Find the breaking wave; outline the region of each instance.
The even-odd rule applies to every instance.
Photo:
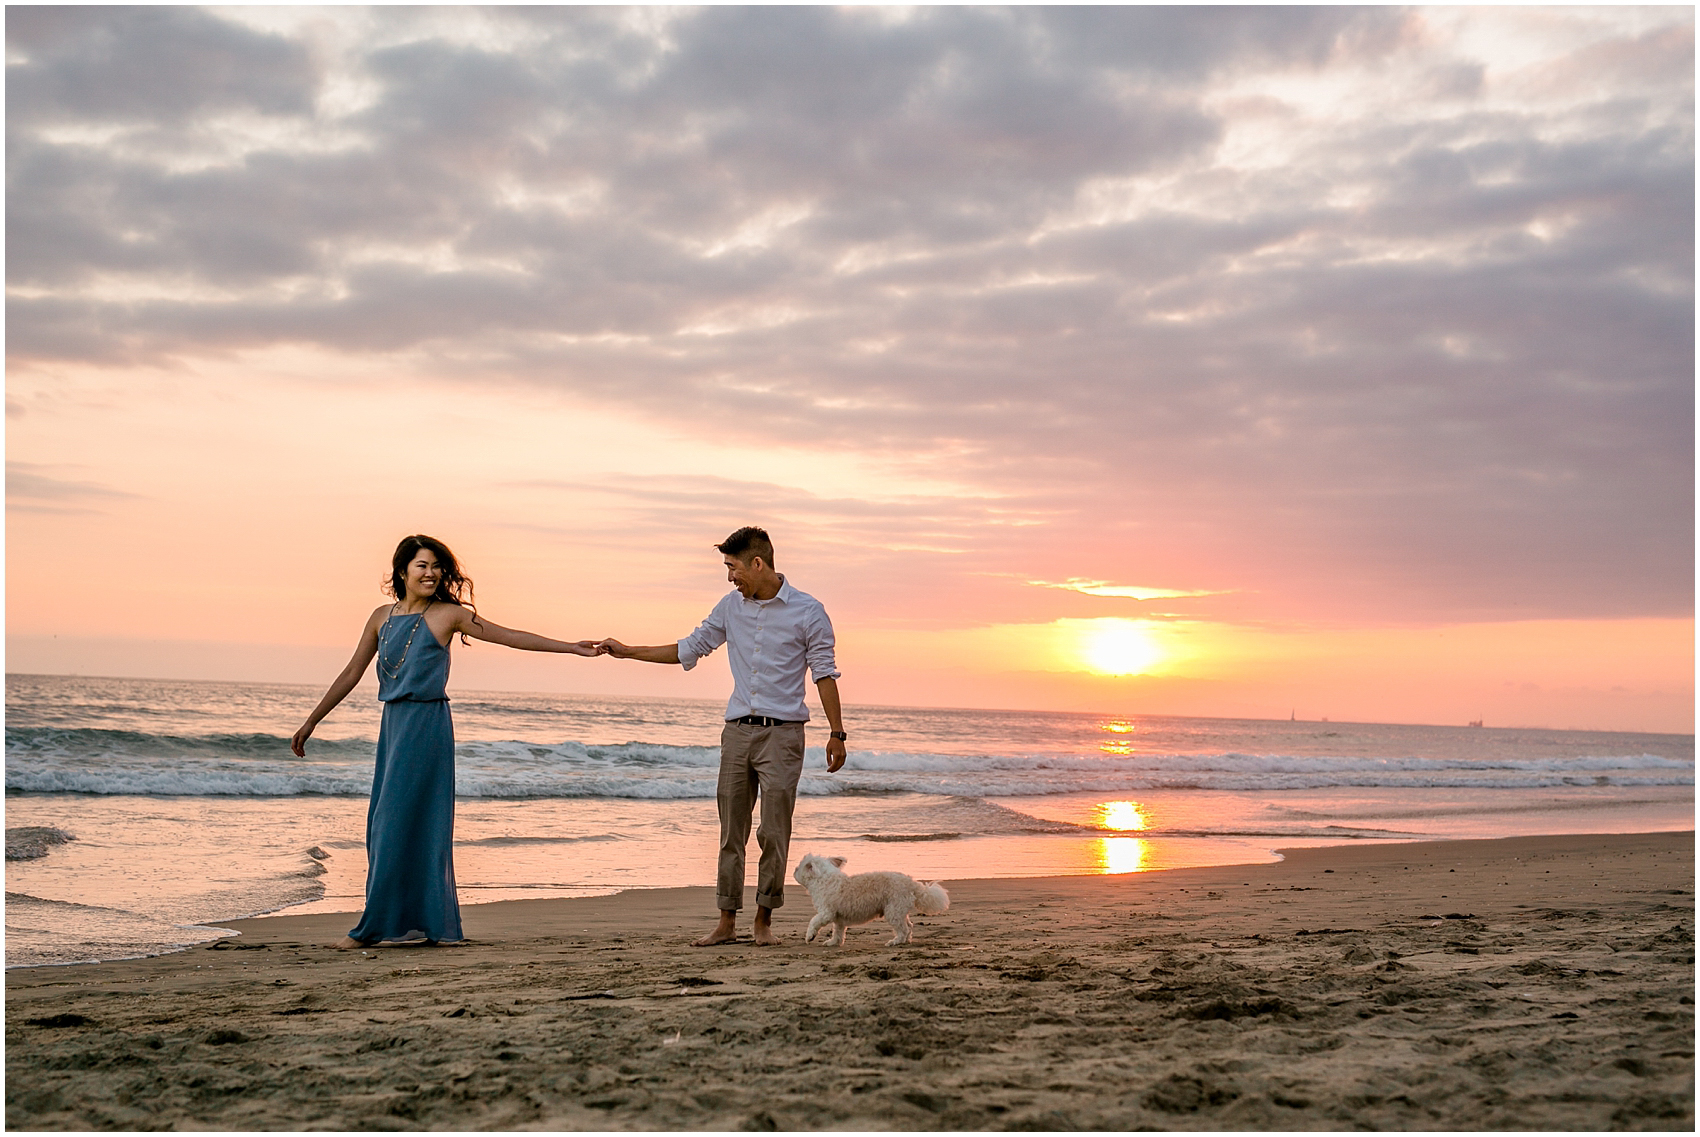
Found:
[[[1644,753],[1507,757],[1311,756],[1231,752],[1170,754],[949,754],[918,752],[853,752],[849,768],[827,775],[822,750],[812,749],[798,790],[805,795],[914,793],[964,797],[1200,790],[1263,791],[1341,787],[1520,789],[1571,786],[1692,786],[1693,761]],[[374,743],[363,739],[315,741],[307,758],[294,758],[284,736],[260,734],[153,734],[123,730],[22,727],[7,731],[6,788],[10,792],[204,796],[364,795],[370,790]],[[458,743],[456,793],[467,798],[580,798],[693,799],[714,797],[719,756],[718,747],[631,743],[595,746],[510,740]]]

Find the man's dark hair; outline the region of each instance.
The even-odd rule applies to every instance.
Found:
[[[753,557],[760,557],[771,569],[774,565],[773,546],[767,532],[760,527],[747,526],[737,529],[715,548],[724,555],[733,557],[747,564]]]

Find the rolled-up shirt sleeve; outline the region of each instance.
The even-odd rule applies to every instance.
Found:
[[[806,627],[806,659],[812,678],[816,682],[826,678],[838,678],[841,674],[835,664],[835,637],[831,622],[823,607],[816,605]]]
[[[684,670],[691,670],[702,657],[708,655],[726,642],[725,616],[722,604],[718,604],[695,630],[677,643],[679,660]]]

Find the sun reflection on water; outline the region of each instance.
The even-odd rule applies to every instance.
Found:
[[[1128,719],[1115,718],[1102,721],[1097,725],[1101,731],[1112,736],[1127,736],[1136,734],[1139,728],[1136,722]],[[1125,737],[1114,737],[1099,744],[1101,752],[1116,755],[1131,755],[1135,753],[1136,742],[1132,739]]]
[[[1148,827],[1144,809],[1139,803],[1130,801],[1110,801],[1099,806],[1100,822],[1104,828],[1121,831],[1143,830]]]
[[[1140,871],[1146,858],[1147,844],[1145,839],[1133,837],[1112,837],[1099,839],[1099,858],[1102,872],[1106,874],[1120,874]]]

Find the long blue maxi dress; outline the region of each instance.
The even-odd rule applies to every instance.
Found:
[[[454,808],[454,736],[446,688],[450,650],[436,640],[421,614],[389,618],[379,631],[379,698],[384,704],[367,824],[368,873],[364,913],[349,937],[363,943],[423,939],[451,942],[463,939],[452,859]]]

